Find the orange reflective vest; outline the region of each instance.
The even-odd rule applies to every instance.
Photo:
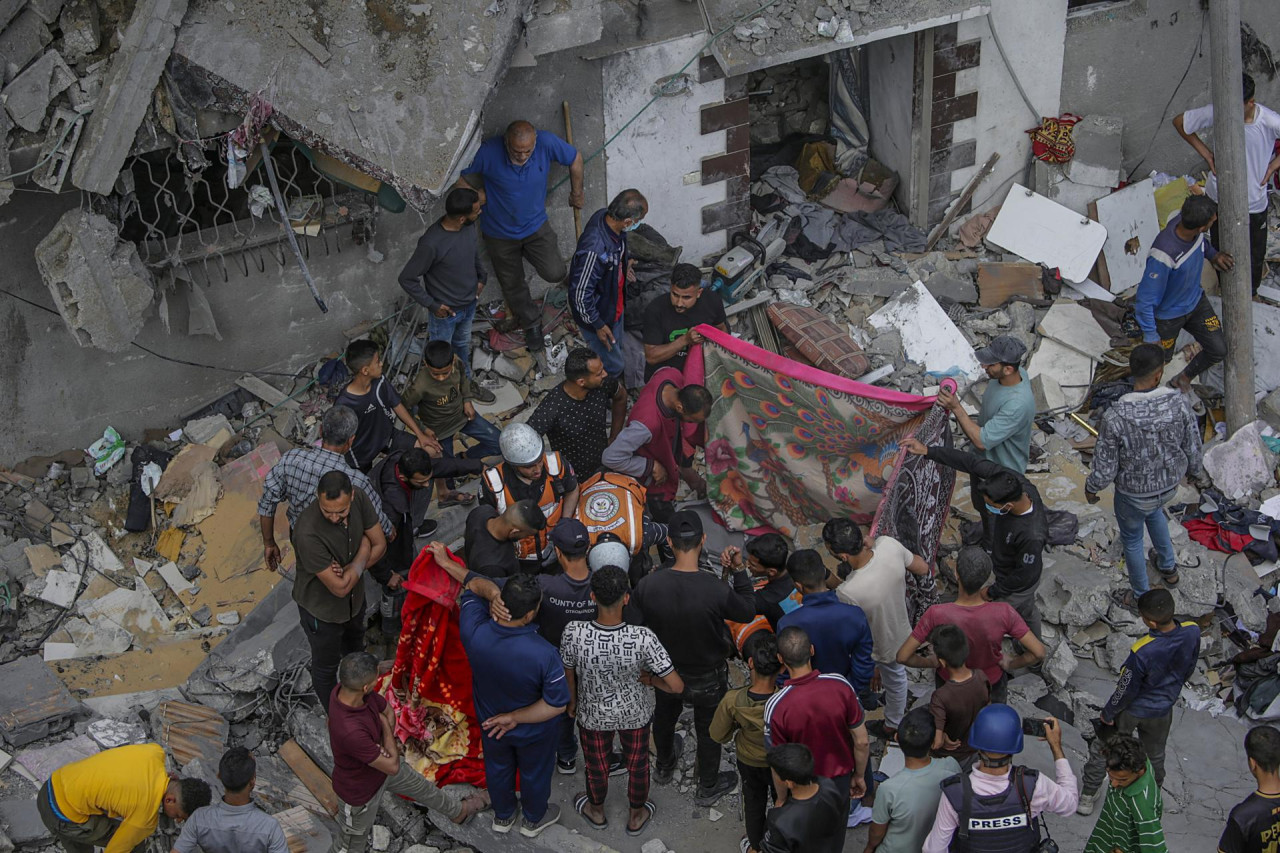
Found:
[[[564,474],[564,466],[559,452],[551,451],[544,455],[544,488],[537,503],[548,521],[545,529],[516,543],[517,557],[522,560],[538,559],[545,563],[553,555],[553,548],[549,540],[549,533],[560,520],[563,512],[562,497],[557,495],[557,485]],[[497,513],[501,514],[516,500],[510,491],[505,478],[506,462],[486,469],[483,475],[486,485],[495,496]]]
[[[613,472],[599,472],[581,484],[577,515],[588,531],[592,545],[596,544],[601,534],[610,533],[618,537],[633,556],[641,551],[644,538],[643,518],[645,509],[646,489],[630,476]]]

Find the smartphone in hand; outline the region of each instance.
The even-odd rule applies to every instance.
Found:
[[[1024,735],[1041,738],[1046,737],[1046,720],[1037,718],[1025,718],[1022,722],[1022,730]]]

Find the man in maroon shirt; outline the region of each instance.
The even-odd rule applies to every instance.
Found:
[[[487,805],[486,795],[476,795],[460,802],[402,762],[395,731],[395,715],[383,695],[372,692],[379,676],[377,658],[365,652],[354,652],[343,658],[338,669],[339,682],[331,696],[328,724],[334,761],[333,788],[341,804],[337,819],[340,836],[333,848],[348,853],[364,853],[383,793],[387,791],[404,796],[444,814],[458,824]]]
[[[791,625],[778,634],[779,657],[791,676],[780,691],[765,704],[764,731],[766,747],[770,748],[787,743],[802,743],[813,753],[815,774],[833,779],[842,792],[847,792],[854,798],[861,798],[866,792],[865,774],[869,753],[869,739],[863,720],[863,711],[852,685],[841,675],[820,673],[811,666],[813,649],[810,639],[803,629]]]

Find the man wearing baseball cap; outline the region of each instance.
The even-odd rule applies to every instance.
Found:
[[[975,350],[975,357],[982,366],[989,380],[983,395],[977,422],[970,417],[957,396],[944,388],[939,392],[938,401],[953,414],[978,455],[1021,474],[1025,473],[1029,460],[1032,427],[1035,414],[1035,401],[1027,373],[1020,365],[1027,350],[1022,341],[1010,335],[1001,335],[991,340],[988,346]],[[972,501],[983,521],[986,538],[990,540],[991,520],[971,478]]]
[[[539,633],[559,649],[566,626],[572,621],[595,619],[596,606],[591,597],[590,571],[587,561],[590,539],[585,525],[576,518],[562,518],[550,535],[561,571],[538,576],[542,594],[542,602],[538,619]],[[560,721],[560,738],[557,748],[557,771],[567,775],[575,772],[577,747],[573,718],[566,714]]]
[[[756,616],[752,581],[745,569],[726,566],[721,577],[699,568],[699,560],[705,540],[701,519],[694,511],[682,510],[671,516],[668,541],[676,557],[673,567],[648,574],[638,583],[631,598],[628,620],[650,627],[667,651],[685,687],[681,694],[657,693],[652,732],[657,754],[653,781],[669,784],[682,753],[682,741],[675,736],[675,725],[686,701],[693,706],[697,748],[698,784],[693,801],[700,806],[711,806],[737,785],[737,773],[720,771],[721,746],[710,736],[710,727],[718,704],[728,688],[726,660],[732,651],[724,621],[747,622]]]

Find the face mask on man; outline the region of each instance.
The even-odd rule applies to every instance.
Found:
[[[993,515],[1000,516],[1007,515],[1010,510],[1008,506],[1001,508],[994,507],[989,503],[985,503],[986,509]]]
[[[636,220],[630,225],[625,227],[624,230],[626,232],[631,232],[635,230],[642,224],[643,220]]]

